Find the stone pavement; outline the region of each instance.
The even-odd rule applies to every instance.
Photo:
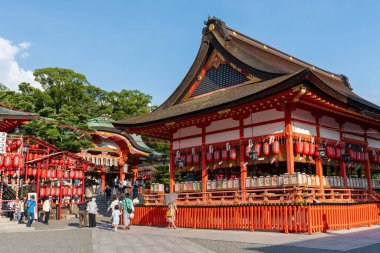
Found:
[[[360,253],[380,253],[380,226],[374,226],[370,228],[363,227],[358,229],[335,231],[310,235],[304,234],[286,234],[271,232],[224,231],[180,228],[173,230],[157,227],[134,226],[128,231],[119,230],[115,233],[110,227],[109,218],[98,218],[97,228],[88,228],[78,229],[77,219],[69,220],[53,221],[47,226],[40,223],[34,223],[35,231],[6,233],[0,235],[0,252],[37,252],[41,253],[46,252],[112,252],[205,252],[240,253],[238,252],[265,253],[289,252],[294,253],[331,253],[335,252]]]

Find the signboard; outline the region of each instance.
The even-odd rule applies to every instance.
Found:
[[[0,132],[0,153],[5,154],[6,152],[6,143],[7,133],[5,132]]]

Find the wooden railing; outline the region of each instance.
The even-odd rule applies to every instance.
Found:
[[[178,227],[193,228],[227,230],[245,230],[252,231],[256,230],[290,232],[305,232],[312,233],[338,229],[348,229],[363,226],[369,226],[380,223],[380,218],[378,214],[380,211],[380,202],[374,203],[332,204],[310,204],[305,206],[280,204],[272,205],[257,205],[253,204],[239,205],[203,206],[179,206],[176,215],[176,224]],[[131,223],[135,225],[160,226],[166,226],[166,214],[167,208],[164,206],[143,206],[139,207],[135,207],[134,218]]]
[[[275,204],[290,204],[295,202],[300,203],[311,203],[315,200],[326,203],[347,202],[347,203],[369,201],[377,200],[372,193],[365,189],[355,189],[329,188],[323,189],[295,187],[290,187],[286,188],[272,188],[248,190],[244,191],[239,190],[233,191],[215,191],[191,193],[178,193],[177,204],[190,205],[206,205],[215,204],[219,205],[230,204],[264,204],[268,203]],[[163,205],[164,194],[144,194],[145,205]]]

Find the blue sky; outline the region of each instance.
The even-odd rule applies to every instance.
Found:
[[[86,1],[76,0],[54,1],[0,1],[0,37],[14,49],[8,56],[9,62],[2,62],[0,40],[0,82],[7,84],[8,79],[1,76],[6,74],[3,66],[14,66],[14,61],[18,66],[19,79],[30,77],[30,72],[37,68],[50,67],[58,67],[69,68],[85,75],[92,84],[107,90],[138,89],[153,96],[153,104],[159,105],[173,92],[187,72],[196,56],[200,43],[203,22],[209,16],[215,16],[225,21],[227,25],[249,36],[315,65],[338,74],[342,73],[348,76],[355,92],[380,106],[380,88],[377,76],[380,65],[380,51],[379,47],[380,35],[380,1],[347,0],[343,1],[326,0],[312,1],[253,1],[209,1],[205,0],[187,1],[182,0],[176,1]]]

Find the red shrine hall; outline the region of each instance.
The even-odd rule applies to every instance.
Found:
[[[194,62],[181,83],[167,100],[159,107],[147,115],[119,121],[113,124],[118,128],[129,132],[151,137],[170,140],[170,192],[180,193],[179,201],[194,201],[198,204],[225,201],[249,202],[262,201],[284,202],[292,200],[294,188],[300,189],[298,195],[303,194],[308,196],[307,202],[316,199],[322,202],[364,200],[377,200],[380,183],[379,165],[380,161],[380,107],[355,94],[346,76],[327,71],[289,55],[227,27],[224,22],[216,18],[210,18],[202,32],[201,44]],[[180,183],[175,180],[178,175],[182,178]]]

